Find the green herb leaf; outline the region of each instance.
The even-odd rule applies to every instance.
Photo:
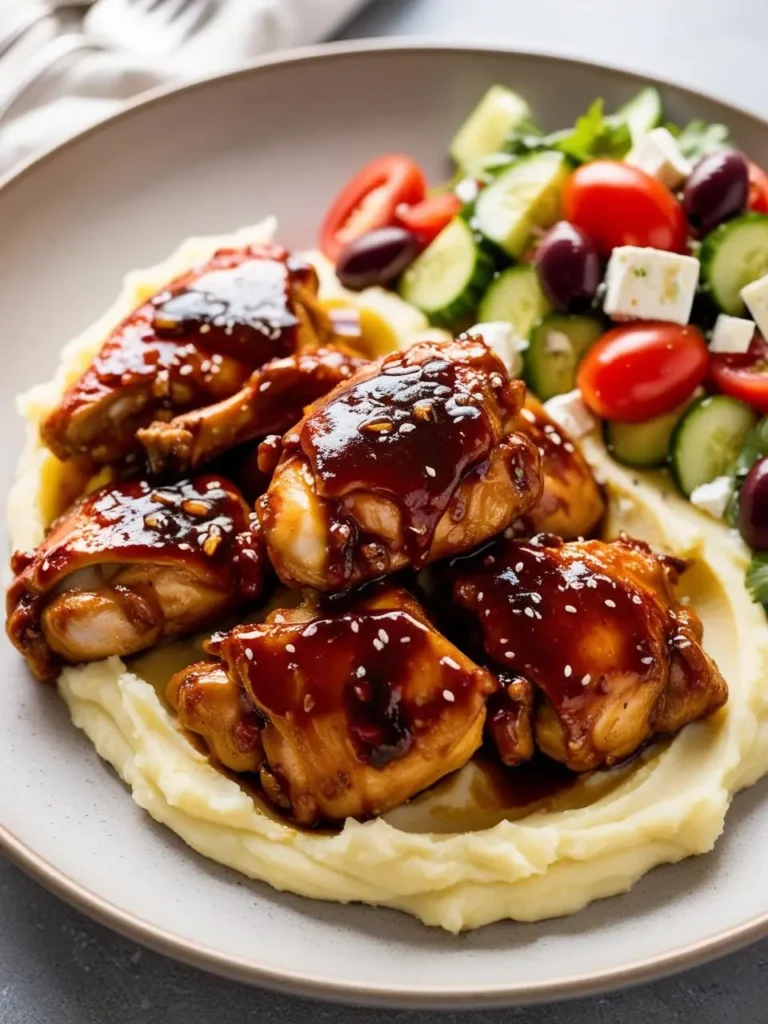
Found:
[[[746,586],[754,601],[768,605],[768,552],[754,553],[745,578]]]
[[[701,120],[693,120],[680,131],[677,137],[678,144],[684,156],[691,160],[695,160],[717,149],[732,146],[732,142],[728,129],[725,125],[716,123],[709,124]]]
[[[603,112],[603,99],[596,99],[585,113],[577,119],[573,128],[560,130],[544,136],[531,122],[518,127],[505,142],[504,151],[514,157],[518,157],[542,150],[556,150],[563,153],[576,163],[583,163],[600,158],[622,159],[631,147],[631,134],[626,122],[614,116],[605,116]]]
[[[730,526],[736,527],[738,523],[740,492],[748,473],[759,458],[768,455],[768,417],[763,417],[748,433],[738,457],[733,472],[734,480],[733,493],[726,511],[726,520]]]

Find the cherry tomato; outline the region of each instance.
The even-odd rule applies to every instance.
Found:
[[[768,213],[768,175],[759,167],[750,161],[748,162],[749,178],[748,208],[752,211],[764,213]]]
[[[617,246],[632,245],[677,252],[685,252],[686,224],[682,208],[670,191],[655,179],[634,166],[616,161],[598,160],[578,167],[566,181],[563,194],[564,217],[589,235],[605,257]]]
[[[697,328],[661,322],[635,322],[612,329],[604,334],[588,352],[578,370],[577,383],[584,401],[592,411],[602,418],[626,423],[641,422],[672,410],[686,400],[703,380],[707,370],[708,350],[703,335]]]
[[[427,246],[460,211],[463,203],[452,191],[427,197],[419,203],[411,206],[401,204],[396,210],[396,217],[399,223],[416,236],[422,246]]]
[[[339,254],[349,243],[372,229],[395,224],[395,209],[402,203],[410,205],[420,203],[426,195],[426,179],[420,167],[408,157],[396,154],[380,157],[363,167],[343,188],[333,201],[320,227],[320,249],[335,262]]]
[[[768,414],[768,345],[761,335],[756,334],[746,354],[710,354],[708,373],[709,380],[719,391],[745,402],[764,414]]]

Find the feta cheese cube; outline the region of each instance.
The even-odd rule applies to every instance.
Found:
[[[480,336],[488,347],[502,360],[511,378],[516,378],[521,375],[523,367],[522,351],[527,347],[527,341],[522,338],[511,323],[502,321],[497,321],[476,324],[468,330],[467,334]]]
[[[743,318],[720,314],[717,319],[712,332],[709,348],[712,353],[747,353],[755,331],[755,322]]]
[[[544,403],[543,407],[552,420],[574,439],[579,439],[594,430],[597,425],[597,421],[584,403],[579,389],[575,389],[570,392],[555,396]]]
[[[725,513],[732,491],[732,479],[727,476],[720,476],[709,482],[701,485],[694,489],[690,496],[690,500],[693,505],[715,518],[722,519]]]
[[[627,156],[625,162],[634,165],[659,181],[671,190],[678,190],[691,174],[692,165],[682,153],[676,140],[667,129],[660,127],[652,130],[642,137]]]
[[[740,292],[741,297],[752,315],[763,337],[768,338],[768,274],[742,288]]]
[[[688,322],[699,277],[699,261],[692,257],[650,248],[624,246],[613,249],[606,271],[604,305],[605,312],[615,320],[639,319],[667,321],[683,325]]]

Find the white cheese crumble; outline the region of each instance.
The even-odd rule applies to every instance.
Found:
[[[660,127],[652,130],[642,137],[627,156],[625,162],[637,167],[654,178],[673,191],[679,189],[691,174],[692,165],[682,153],[676,140],[667,129]]]
[[[742,288],[740,294],[749,311],[752,315],[762,335],[768,339],[768,274]]]
[[[720,476],[709,482],[701,485],[694,489],[690,496],[690,500],[693,505],[715,518],[722,519],[725,513],[732,491],[732,482],[729,476]]]
[[[660,320],[684,325],[688,322],[699,277],[699,261],[692,257],[650,248],[624,246],[613,249],[606,271],[604,309],[609,316],[617,320]]]
[[[742,354],[748,352],[755,330],[755,323],[745,318],[730,316],[726,314],[720,314],[717,319],[712,332],[709,348],[712,353],[735,353]]]
[[[567,393],[555,396],[544,403],[544,408],[551,419],[573,438],[577,439],[591,432],[597,425],[597,421],[584,403],[579,390],[575,389]]]

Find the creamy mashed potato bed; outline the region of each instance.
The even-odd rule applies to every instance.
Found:
[[[58,684],[75,722],[130,786],[135,801],[199,852],[250,877],[312,898],[363,902],[400,908],[431,924],[456,932],[505,918],[535,920],[571,913],[597,898],[624,891],[653,866],[710,850],[721,831],[731,795],[768,771],[768,626],[761,608],[750,601],[742,583],[748,555],[739,539],[683,501],[659,476],[625,470],[611,462],[597,436],[587,437],[583,447],[610,498],[609,533],[624,529],[678,555],[695,557],[698,563],[682,582],[705,625],[705,647],[717,660],[731,687],[728,706],[709,720],[686,727],[676,738],[613,775],[609,787],[602,772],[579,781],[579,799],[546,801],[530,813],[470,831],[445,832],[448,811],[466,812],[476,766],[470,765],[431,792],[365,825],[350,820],[336,836],[299,831],[267,814],[236,783],[218,772],[183,736],[153,686],[116,659],[63,671]],[[19,404],[30,425],[27,446],[9,505],[13,544],[27,548],[39,543],[63,481],[59,463],[39,447],[36,426],[66,385],[89,361],[106,332],[135,305],[181,271],[205,258],[218,246],[270,238],[275,224],[267,222],[233,236],[189,240],[166,263],[128,276],[122,296],[102,319],[65,349],[55,381],[32,390]],[[400,309],[408,326],[392,326],[393,337],[402,345],[425,327]],[[326,295],[341,294],[321,267]]]

